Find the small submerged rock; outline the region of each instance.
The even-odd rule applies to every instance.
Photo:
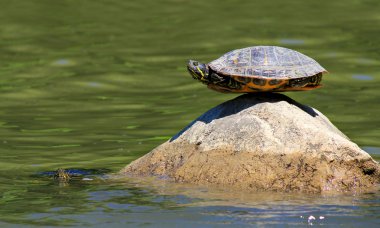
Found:
[[[124,168],[121,173],[133,176],[156,176],[168,178],[177,182],[181,182],[216,185],[251,190],[297,191],[310,192],[339,191],[360,191],[380,183],[380,165],[335,127],[324,115],[315,109],[298,103],[286,96],[281,94],[261,93],[263,94],[243,95],[222,104],[208,111],[194,121],[171,139],[156,148],[149,153],[133,162]]]

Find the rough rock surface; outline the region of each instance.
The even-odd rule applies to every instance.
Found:
[[[149,153],[133,162],[123,169],[121,173],[134,176],[156,176],[168,178],[175,181],[202,184],[211,184],[242,189],[263,190],[316,192],[333,191],[360,191],[376,185],[380,182],[380,165],[335,127],[325,116],[315,109],[298,103],[283,94],[258,94],[256,95],[243,95],[222,104],[208,111],[194,121],[171,139],[156,148]]]

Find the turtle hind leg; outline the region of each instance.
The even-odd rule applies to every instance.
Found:
[[[290,79],[288,82],[288,86],[292,88],[309,87],[315,87],[319,85],[322,79],[322,73],[318,73],[318,74],[308,77],[298,78],[294,79]]]
[[[319,73],[311,77],[309,82],[308,86],[318,86],[320,83],[322,79],[322,73]]]
[[[288,82],[288,86],[291,88],[300,88],[304,87],[308,85],[310,81],[310,78],[306,77],[302,78],[290,79]]]

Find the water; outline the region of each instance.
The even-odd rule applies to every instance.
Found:
[[[310,215],[314,216],[313,224],[355,226],[362,225],[379,225],[380,192],[363,195],[330,196],[269,193],[231,193],[226,190],[200,189],[187,186],[154,186],[130,180],[109,181],[105,179],[78,182],[63,185],[46,178],[37,178],[34,174],[60,168],[108,169],[115,172],[169,138],[206,110],[237,95],[216,94],[190,78],[185,67],[188,58],[208,62],[233,49],[256,45],[278,45],[298,50],[318,60],[331,73],[323,79],[324,88],[308,92],[294,92],[286,94],[299,102],[313,106],[325,114],[340,129],[376,159],[380,161],[380,111],[379,100],[380,72],[379,16],[380,2],[373,0],[299,2],[285,1],[185,1],[177,0],[155,1],[66,1],[53,2],[45,0],[15,1],[0,0],[0,226],[42,225],[49,226],[101,226],[117,227],[131,225],[172,227],[179,226],[185,227],[222,225],[239,227],[253,225],[307,225]]]

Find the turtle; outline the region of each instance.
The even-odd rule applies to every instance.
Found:
[[[71,175],[70,172],[67,171],[62,168],[59,168],[54,175],[54,179],[59,180],[61,182],[67,182],[71,179]]]
[[[105,174],[111,170],[107,169],[93,169],[73,168],[69,168],[65,169],[61,168],[56,169],[58,170],[52,171],[48,171],[40,172],[32,176],[41,177],[47,177],[51,178],[55,180],[59,183],[62,184],[71,183],[83,180],[84,181],[101,180],[99,179],[105,178]]]
[[[207,64],[192,60],[188,61],[187,68],[192,77],[206,85],[211,89],[221,92],[247,93],[264,92],[302,91],[315,89],[321,87],[322,75],[327,72],[324,68],[313,59],[297,51],[282,47],[274,46],[254,46],[245,48],[233,50],[223,55],[219,58]]]

